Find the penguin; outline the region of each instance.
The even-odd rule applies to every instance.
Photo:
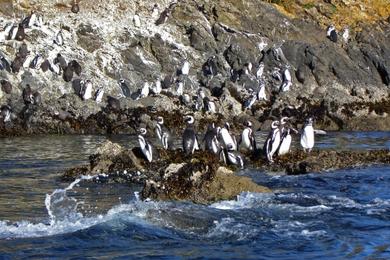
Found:
[[[25,105],[34,104],[33,92],[30,86],[30,85],[27,84],[25,88],[23,90],[22,94],[23,100],[25,104]]]
[[[72,4],[71,8],[71,12],[77,14],[79,11],[80,10],[79,5],[77,1],[73,1]]]
[[[138,139],[140,146],[142,152],[149,163],[152,162],[153,158],[153,148],[151,144],[146,138],[147,130],[144,128],[140,128],[139,131]]]
[[[18,53],[17,53],[15,58],[11,64],[11,71],[14,73],[18,73],[23,66],[24,62],[25,62],[26,58],[24,58]]]
[[[348,43],[349,39],[349,28],[345,28],[343,31],[342,37],[345,44]]]
[[[185,93],[184,94],[180,96],[180,100],[181,104],[187,107],[191,107],[191,96],[190,98],[189,94]]]
[[[134,26],[138,28],[141,27],[141,23],[139,15],[136,13],[135,13],[133,17],[133,20]]]
[[[64,57],[59,53],[58,53],[56,57],[53,62],[55,63],[53,64],[59,64],[59,65],[63,71],[64,70],[65,70],[67,66],[68,66],[66,61]],[[71,66],[73,69],[74,71],[74,68],[71,64]]]
[[[194,120],[193,116],[185,116],[185,121],[187,124],[187,126],[183,133],[182,139],[183,149],[186,155],[192,154],[196,151],[194,150],[199,150],[199,145],[197,137],[193,126],[194,122]]]
[[[190,64],[186,59],[183,64],[180,73],[181,71],[181,75],[188,75],[189,73],[190,68]]]
[[[43,59],[41,55],[39,54],[37,54],[31,62],[30,61],[29,68],[33,69],[37,69],[39,66],[40,68],[40,66],[43,61]]]
[[[218,70],[215,59],[217,58],[213,55],[214,56],[209,57],[206,62],[203,66],[203,68],[202,68],[204,76],[211,76],[211,79],[214,75],[215,77],[218,73]]]
[[[176,95],[181,96],[183,95],[184,91],[184,83],[182,81],[178,81],[177,84],[176,91]]]
[[[82,94],[85,83],[84,80],[78,79],[74,79],[72,82],[72,87],[74,91],[74,93],[80,97],[81,98],[82,98]]]
[[[262,77],[264,71],[264,67],[265,67],[263,62],[260,62],[259,66],[256,72],[256,78],[260,80]]]
[[[28,47],[26,43],[24,43],[19,47],[18,54],[18,55],[24,59],[26,59],[30,52],[29,53]]]
[[[141,90],[139,98],[144,98],[148,97],[150,89],[149,84],[148,82],[144,82],[144,84]]]
[[[216,113],[216,105],[213,99],[210,98],[206,96],[203,100],[205,109],[207,109],[205,110],[211,113],[214,114]]]
[[[103,98],[104,93],[104,89],[103,88],[99,88],[96,92],[94,96],[94,101],[95,99],[96,103],[101,103]]]
[[[222,150],[224,151],[220,153],[220,158],[224,156],[223,160],[226,164],[230,164],[239,166],[242,169],[244,169],[244,163],[243,159],[239,153],[234,150],[231,144],[228,144],[226,148]]]
[[[312,149],[314,146],[315,141],[314,134],[313,122],[313,118],[309,117],[310,118],[307,118],[304,124],[301,134],[300,143],[303,148],[304,152],[308,151],[310,153]]]
[[[79,76],[81,75],[82,69],[81,65],[75,60],[71,60],[73,61],[69,62],[69,64],[73,69],[74,72]]]
[[[161,83],[161,82],[158,78],[153,85],[152,83],[152,86],[150,88],[151,92],[156,95],[160,94],[162,90]]]
[[[9,81],[5,80],[1,80],[1,90],[7,94],[11,94],[12,92],[12,85]]]
[[[22,24],[19,24],[17,30],[16,34],[14,39],[18,41],[23,41],[25,38],[26,37],[24,28]]]
[[[124,79],[120,79],[119,82],[120,86],[123,96],[127,97],[131,97],[130,89],[129,88]]]
[[[263,151],[266,156],[268,161],[272,163],[273,161],[273,156],[277,150],[280,144],[280,138],[281,138],[279,126],[279,121],[273,121],[271,125],[271,130],[264,144]]]
[[[86,80],[85,84],[83,84],[81,95],[83,100],[87,100],[92,98],[92,94],[93,88],[92,82],[90,80]]]
[[[327,30],[327,37],[333,42],[337,43],[338,37],[337,32],[334,26],[332,25],[330,25]]]
[[[257,98],[259,101],[263,100],[267,101],[265,86],[265,82],[262,80],[260,83],[259,89],[257,94]]]
[[[278,154],[279,156],[287,154],[289,152],[292,140],[292,138],[290,132],[291,129],[288,127],[286,127],[282,133],[281,136],[280,147],[279,145]]]
[[[159,7],[157,3],[155,3],[151,11],[151,16],[153,19],[157,19],[159,16]]]
[[[12,24],[7,28],[6,26],[6,30],[10,30],[9,31],[8,35],[6,39],[9,40],[15,40],[16,38],[16,36],[18,32],[18,25]]]
[[[108,108],[113,110],[115,111],[119,111],[121,109],[120,105],[120,101],[117,99],[111,96],[107,96],[107,106]]]
[[[215,154],[219,154],[220,150],[221,150],[221,146],[218,140],[218,136],[220,128],[219,127],[215,127],[215,124],[213,123],[208,126],[208,127],[205,135],[203,139],[203,141],[205,144],[205,150],[208,151],[212,152]]]
[[[233,136],[229,133],[230,129],[230,125],[227,121],[224,126],[220,131],[220,136],[221,142],[225,148],[230,144],[233,150],[237,150],[237,143],[235,137]]]
[[[50,60],[46,59],[41,63],[40,68],[44,73],[48,71],[49,70],[51,66],[49,61]]]
[[[242,74],[246,75],[250,75],[252,72],[252,68],[253,66],[251,62],[249,62],[245,64],[243,69]]]
[[[158,26],[165,23],[166,21],[167,23],[167,21],[170,16],[170,14],[171,10],[168,8],[166,9],[160,14],[159,18],[155,21],[155,25]]]
[[[246,126],[242,132],[239,146],[242,147],[247,150],[251,151],[255,151],[256,149],[256,143],[252,128],[252,123],[249,121],[247,121],[244,125]]]
[[[70,82],[72,80],[73,76],[73,72],[74,72],[73,68],[69,63],[68,65],[64,71],[63,72],[63,78],[65,82]]]
[[[53,42],[59,46],[62,46],[64,43],[63,35],[62,33],[62,29],[60,29],[57,34],[56,34],[54,39]]]
[[[163,117],[159,116],[158,118],[157,116],[157,122],[155,130],[156,130],[156,134],[158,138],[161,142],[164,149],[166,150],[172,148],[173,144],[172,145],[172,140],[171,135],[169,131],[164,125],[164,121]]]
[[[11,71],[11,67],[9,61],[2,55],[0,55],[0,70],[4,70],[4,69],[8,72],[10,73]]]
[[[2,118],[4,123],[11,122],[11,107],[8,105],[3,105],[2,107],[1,105],[0,112],[1,118]]]
[[[9,23],[5,25],[4,30],[5,31],[0,32],[0,42],[7,40],[10,40],[10,33],[14,26],[14,24],[13,23]]]
[[[57,75],[61,75],[63,72],[64,71],[69,67],[69,71],[67,73],[66,79],[70,81],[73,77],[73,72],[72,68],[69,66],[66,67],[65,70],[62,70],[61,67],[53,62],[52,63],[48,62],[49,68],[51,72]],[[71,73],[72,71],[71,75],[70,76],[70,71]],[[65,79],[64,75],[63,76]],[[70,77],[70,80],[69,79]]]
[[[42,101],[41,96],[41,94],[37,91],[36,90],[33,94],[33,104],[36,105],[40,105]]]
[[[254,92],[244,103],[244,109],[251,109],[251,108],[254,104],[258,98],[256,94]]]
[[[21,23],[23,27],[23,28],[27,29],[25,28],[31,28],[35,23],[37,19],[37,16],[35,12],[31,12],[31,14],[23,19]]]
[[[286,67],[283,72],[283,83],[281,87],[281,91],[284,92],[289,91],[291,86],[292,86],[292,79],[291,74],[289,70],[289,66],[286,66]]]
[[[199,88],[198,92],[197,90],[197,94],[194,105],[195,110],[200,111],[204,108],[204,99],[206,96],[202,88]]]

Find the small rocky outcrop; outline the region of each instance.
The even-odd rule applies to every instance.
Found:
[[[188,200],[197,203],[205,204],[221,200],[226,200],[234,198],[241,193],[246,191],[253,192],[271,192],[268,188],[256,184],[249,177],[234,175],[234,167],[223,165],[215,155],[204,151],[197,151],[191,156],[185,156],[181,150],[165,150],[157,149],[154,154],[158,153],[158,158],[151,163],[147,162],[139,148],[126,149],[117,144],[107,141],[98,149],[96,154],[90,156],[90,165],[79,166],[68,170],[62,176],[63,181],[69,181],[86,174],[94,175],[99,174],[102,180],[118,182],[144,184],[141,194],[144,199],[149,198],[157,200]],[[274,163],[270,164],[262,157],[260,152],[246,156],[246,166],[268,171],[284,172],[291,175],[312,173],[344,168],[357,167],[374,164],[390,164],[390,150],[360,151],[344,151],[340,152],[323,150],[317,150],[308,154],[301,151],[295,151],[275,159]]]

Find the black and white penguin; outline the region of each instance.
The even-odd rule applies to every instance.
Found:
[[[26,36],[24,28],[22,24],[19,24],[18,27],[16,35],[14,39],[18,41],[22,41],[24,40]]]
[[[39,68],[41,64],[43,61],[43,59],[41,55],[39,54],[37,54],[31,62],[30,61],[29,68],[34,69],[35,69]]]
[[[138,28],[141,27],[141,21],[139,16],[138,13],[135,13],[133,17],[133,22],[134,26]]]
[[[278,154],[279,156],[287,154],[289,152],[292,140],[292,138],[290,132],[291,129],[288,127],[286,127],[282,133],[281,136],[281,140],[280,145],[278,150]]]
[[[158,19],[159,15],[159,7],[157,3],[155,3],[152,8],[151,11],[151,17],[154,19]]]
[[[158,118],[157,116],[157,122],[155,130],[156,130],[156,134],[158,138],[161,142],[164,149],[167,149],[165,150],[172,148],[172,140],[170,132],[164,125],[164,121],[163,117],[159,116]]]
[[[71,8],[71,12],[76,14],[78,13],[80,9],[79,5],[77,1],[73,1],[72,4]]]
[[[208,151],[212,152],[215,154],[219,154],[220,150],[221,150],[221,146],[218,140],[218,136],[220,128],[219,127],[215,127],[215,124],[213,123],[209,125],[203,140],[205,144],[205,150]]]
[[[194,120],[193,116],[185,116],[185,121],[187,124],[187,126],[183,133],[182,139],[183,149],[186,155],[192,154],[196,151],[194,150],[199,150],[199,146],[198,139],[195,132],[193,124],[194,124]]]
[[[187,75],[189,74],[190,66],[190,62],[189,64],[188,60],[185,60],[183,63],[181,70],[180,69],[181,75]]]
[[[203,69],[203,74],[206,76],[210,76],[212,77],[217,75],[218,73],[218,68],[216,62],[216,57],[214,56],[212,56],[208,58],[206,62],[203,66],[202,71]]]
[[[11,68],[10,63],[3,55],[0,55],[0,70],[4,70],[4,69],[8,72],[10,73],[11,72]]]
[[[271,125],[271,130],[264,144],[263,151],[266,156],[268,161],[272,163],[273,161],[273,156],[277,150],[280,144],[281,137],[279,125],[280,125],[279,121],[273,121]]]
[[[222,159],[225,163],[226,164],[230,164],[239,166],[242,169],[244,169],[244,163],[243,159],[239,153],[234,150],[231,144],[229,144],[226,148],[221,150],[220,153],[220,159]]]
[[[230,133],[230,125],[227,121],[222,129],[221,127],[219,134],[222,145],[226,148],[230,144],[233,150],[237,150],[237,143],[236,138],[232,135]]]
[[[140,146],[141,150],[143,153],[148,162],[152,162],[153,158],[153,148],[151,144],[146,138],[147,130],[144,128],[140,128],[139,131],[138,139]]]
[[[257,93],[257,98],[259,101],[263,100],[267,101],[266,93],[265,82],[266,81],[260,80],[259,87],[259,89]]]
[[[81,93],[80,93],[83,100],[87,100],[92,98],[93,85],[91,81],[90,80],[86,80],[84,84],[82,86]]]
[[[185,93],[179,97],[181,104],[187,107],[191,107],[192,103],[191,100],[191,96],[190,98],[189,94]]]
[[[327,30],[327,36],[331,41],[336,43],[337,42],[337,38],[338,38],[337,32],[334,26],[332,25],[330,25]]]
[[[64,40],[62,32],[62,29],[60,29],[55,36],[54,40],[52,41],[56,44],[60,46],[62,46],[64,44]]]
[[[23,100],[25,104],[25,105],[34,104],[33,92],[30,86],[30,85],[27,84],[25,88],[23,90],[22,94]]]
[[[5,80],[1,80],[1,90],[7,94],[11,94],[12,92],[12,85],[9,81]]]
[[[292,85],[292,79],[291,74],[289,70],[290,66],[286,66],[284,70],[283,71],[283,82],[281,87],[281,91],[284,92],[285,92],[289,91]]]
[[[205,109],[206,111],[211,113],[214,114],[218,111],[216,111],[216,107],[215,100],[213,98],[209,97],[206,96],[203,100]]]
[[[101,103],[103,98],[104,92],[104,88],[100,87],[102,88],[100,88],[95,92],[94,99],[96,102],[97,103]]]
[[[300,143],[303,148],[304,151],[307,152],[305,151],[311,152],[311,151],[314,146],[315,141],[314,134],[313,122],[313,118],[309,117],[310,118],[307,118],[303,126],[301,134]]]
[[[3,105],[2,107],[1,105],[0,111],[0,115],[3,120],[4,123],[11,122],[11,115],[12,111],[10,106],[8,105]]]
[[[120,79],[119,82],[122,93],[124,97],[131,97],[131,93],[129,88],[124,79]]]
[[[82,97],[82,92],[85,84],[84,80],[80,79],[74,79],[72,82],[72,87],[74,91],[74,93],[80,97],[81,99]]]
[[[149,96],[150,88],[150,86],[148,82],[144,82],[142,89],[141,89],[139,98],[145,98]]]
[[[150,87],[150,91],[155,95],[156,95],[160,94],[162,90],[161,83],[160,79],[157,79]]]
[[[244,109],[252,109],[250,108],[254,105],[258,98],[256,93],[251,93],[253,94],[249,96],[247,100],[245,100],[243,105]]]
[[[242,132],[240,141],[239,146],[247,150],[251,151],[255,151],[256,149],[256,143],[254,135],[252,128],[252,124],[249,120],[245,123],[245,127],[243,131]]]
[[[159,25],[163,24],[167,21],[170,16],[171,12],[171,8],[167,7],[169,8],[167,8],[162,12],[157,20],[156,19],[155,25],[159,26]]]
[[[263,62],[260,62],[260,63],[257,69],[256,73],[256,77],[259,81],[261,79],[264,72],[264,68],[265,66]]]

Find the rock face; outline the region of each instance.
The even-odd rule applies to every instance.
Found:
[[[380,5],[375,1],[328,1],[307,3],[303,1],[277,1],[279,6],[256,0],[241,1],[194,1],[186,0],[171,3],[165,0],[149,1],[112,0],[99,2],[88,0],[79,2],[79,12],[73,14],[71,4],[66,1],[19,1],[15,5],[8,1],[0,1],[1,11],[4,18],[0,20],[0,54],[3,58],[0,64],[0,80],[8,80],[13,87],[10,93],[2,91],[0,95],[0,105],[9,105],[12,109],[12,121],[7,123],[0,119],[0,135],[51,133],[131,133],[141,124],[147,124],[159,114],[167,115],[169,124],[178,127],[175,116],[190,113],[194,114],[197,121],[205,117],[212,121],[221,121],[251,117],[260,123],[282,115],[294,116],[299,124],[309,115],[316,115],[318,127],[330,130],[390,130],[389,112],[390,60],[390,23],[386,20],[390,13],[388,5]],[[11,40],[5,30],[7,24],[20,22],[31,10],[43,16],[45,23],[24,28],[26,36],[23,41]],[[201,88],[215,99],[217,114],[196,110],[197,91]],[[99,90],[104,90],[102,102],[84,98],[74,85],[74,80],[92,82],[92,96]],[[42,103],[26,105],[20,95],[27,85],[41,94]],[[267,100],[257,100],[250,106],[246,105],[261,84],[265,84]],[[339,40],[336,44],[326,37],[326,26],[334,22],[339,33]],[[365,21],[356,20],[358,16],[340,21],[349,4],[355,12],[364,12]],[[65,66],[75,60],[81,69],[53,65],[59,52],[65,60]],[[287,67],[289,71],[292,85],[287,93],[280,90],[285,80],[284,72]],[[119,83],[120,78],[126,82],[131,97],[126,97]],[[186,59],[190,64],[189,74],[181,74],[181,68]],[[19,50],[23,43],[28,45],[27,57],[21,57]],[[119,108],[108,105],[109,97],[119,99]],[[177,91],[179,82],[183,84],[188,101]],[[30,65],[38,53],[43,58],[37,66]],[[5,59],[13,68],[18,65],[18,72],[7,70]],[[60,31],[63,37],[63,45],[54,40]],[[161,83],[163,92],[153,94],[154,89]],[[343,29],[349,27],[349,38],[343,38]],[[158,5],[159,13],[156,17],[152,11],[154,4]],[[68,82],[64,80],[64,70],[73,78]],[[150,95],[140,93],[145,85]],[[169,12],[166,21],[159,16]],[[264,64],[262,73],[257,69]],[[137,12],[139,23],[134,17]]]
[[[187,200],[197,203],[207,204],[215,201],[232,199],[243,192],[271,192],[268,188],[256,184],[250,178],[235,175],[233,170],[222,164],[216,156],[207,152],[199,151],[189,157],[184,155],[181,150],[157,150],[159,158],[150,163],[145,160],[141,151],[137,148],[130,150],[123,148],[119,145],[108,141],[97,150],[97,154],[90,156],[90,164],[73,168],[65,172],[61,179],[69,181],[83,175],[90,174],[94,175],[98,174],[109,181],[139,183],[144,185],[142,192],[142,199],[150,198],[156,200]],[[273,164],[269,164],[259,153],[249,156],[245,159],[247,167],[254,167],[269,171],[283,171],[289,174],[303,174],[350,167],[354,167],[375,164],[390,164],[390,150],[379,150],[377,151],[349,152],[321,151],[314,151],[309,154],[300,151],[296,151],[277,158]]]

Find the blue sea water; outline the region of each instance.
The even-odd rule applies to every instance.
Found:
[[[255,182],[272,188],[274,192],[269,194],[241,193],[236,200],[218,202],[211,205],[198,205],[188,202],[171,202],[139,201],[138,193],[142,187],[135,185],[113,184],[98,184],[85,179],[70,184],[61,182],[58,177],[65,168],[87,161],[88,156],[107,138],[127,146],[134,145],[129,136],[44,136],[35,138],[27,137],[0,139],[0,259],[24,258],[49,259],[84,258],[127,259],[131,258],[180,259],[206,258],[213,259],[390,259],[390,166],[377,165],[296,176],[287,176],[282,173],[272,173],[251,169],[242,170],[239,174],[252,177]],[[390,148],[390,132],[345,132],[341,133],[330,133],[317,139],[317,149],[338,149],[352,150]],[[257,138],[261,144],[265,134],[260,134]]]

